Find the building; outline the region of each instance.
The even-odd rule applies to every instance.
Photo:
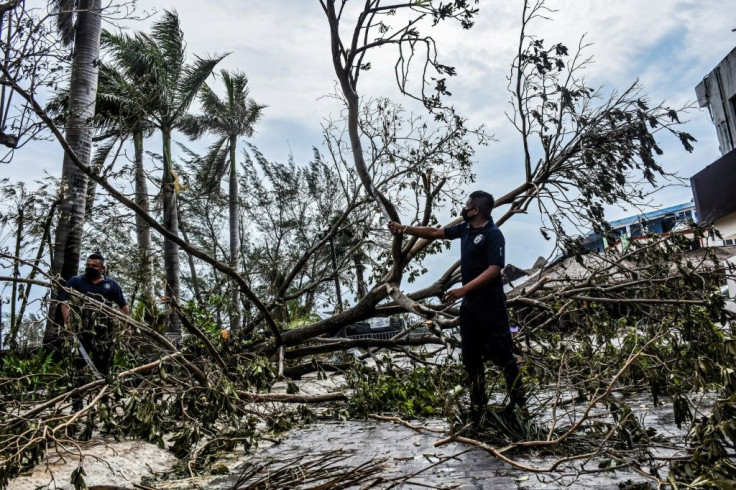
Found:
[[[693,201],[657,210],[631,216],[609,222],[614,236],[618,239],[616,243],[625,243],[633,240],[642,239],[651,234],[662,234],[684,232],[690,229],[689,222],[698,220],[698,215]],[[584,238],[583,245],[586,250],[604,252],[607,247],[616,245],[607,241],[599,234],[591,233]]]
[[[721,154],[725,155],[735,149],[736,135],[736,47],[695,87],[696,96],[700,107],[707,107],[712,121],[716,128]]]
[[[702,221],[712,224],[721,234],[724,246],[736,243],[736,149],[728,153],[691,177],[691,185],[698,215]]]
[[[691,184],[697,213],[701,220],[714,225],[723,237],[723,245],[730,245],[736,242],[736,87],[736,47],[696,86],[695,90],[700,107],[707,107],[712,121],[715,126],[722,157],[691,177]]]

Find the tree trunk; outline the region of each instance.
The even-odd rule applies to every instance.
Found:
[[[66,130],[66,140],[78,158],[85,164],[89,164],[92,144],[93,129],[91,123],[94,114],[97,89],[101,23],[101,0],[80,0],[75,35]],[[61,200],[56,235],[52,275],[60,275],[64,281],[77,274],[80,260],[88,180],[85,174],[74,165],[70,157],[66,153],[63,162],[60,194]],[[56,334],[54,322],[48,322],[43,343],[51,342]],[[55,319],[55,306],[52,301],[49,318]]]
[[[204,304],[203,298],[200,290],[198,277],[195,264],[194,262],[194,258],[191,254],[187,254],[192,284],[192,288],[194,292],[195,298],[199,306],[203,306]],[[181,217],[179,214],[179,227],[182,234],[182,238],[189,244],[191,244],[187,235],[187,231],[184,223],[181,219]]]
[[[175,242],[165,237],[164,242],[164,264],[166,279],[165,297],[167,301],[169,322],[167,328],[167,333],[173,337],[181,337],[181,326],[179,318],[171,304],[180,300],[180,280],[179,247]],[[163,144],[163,157],[164,169],[162,183],[164,227],[167,231],[178,237],[178,215],[176,189],[176,181],[173,169],[173,164],[171,150],[171,131],[168,127],[162,130]]]
[[[331,236],[329,240],[331,261],[334,277],[336,297],[336,306],[334,310],[334,314],[343,310],[342,297],[339,277],[336,254],[334,245],[334,241]]]
[[[351,78],[352,67],[349,62],[342,59],[339,20],[333,0],[327,2],[327,15],[330,26],[331,46],[333,65],[347,105],[348,113],[347,124],[352,153],[356,171],[367,192],[376,202],[387,221],[399,221],[399,217],[392,203],[375,187],[363,154],[363,147],[360,139],[359,122],[359,105],[360,99],[355,85],[357,81]],[[394,240],[395,244],[400,240]]]
[[[17,229],[14,260],[12,276],[16,280],[20,276],[19,269],[19,265],[22,242],[24,222],[24,214],[23,203],[18,208]],[[14,333],[14,327],[18,322],[16,318],[16,305],[18,288],[18,284],[15,280],[12,285],[11,294],[11,304],[10,323],[11,329],[9,341],[9,346],[11,350],[16,350],[17,344]]]
[[[153,304],[154,292],[152,262],[152,248],[150,226],[140,215],[136,214],[136,231],[139,260],[139,271],[143,302],[149,309]],[[149,213],[149,201],[146,177],[143,166],[143,133],[137,130],[133,135],[134,148],[135,182],[135,202],[144,212]]]
[[[58,202],[53,202],[49,210],[46,218],[44,222],[43,230],[31,271],[28,277],[29,280],[34,280],[40,270],[40,266],[47,244],[50,249],[49,237],[51,233],[51,228]],[[33,284],[29,282],[25,288],[22,296],[22,300],[15,324],[11,324],[11,328],[9,336],[11,342],[15,342],[17,348],[17,334],[20,328],[26,310],[28,305],[31,291]]]
[[[365,267],[362,261],[361,252],[356,252],[353,256],[353,260],[356,274],[357,288],[358,300],[362,300],[366,296],[368,292],[368,288],[365,279],[364,275]]]
[[[95,181],[88,179],[85,200],[85,210],[83,223],[89,223],[92,219],[92,214],[94,210],[94,204],[96,197],[96,189],[97,185]],[[92,172],[96,175],[101,175],[103,163],[99,163],[96,165],[90,165]]]
[[[326,1],[326,14],[330,25],[331,47],[334,68],[348,109],[347,120],[347,127],[355,169],[367,193],[374,199],[386,221],[393,221],[400,222],[400,218],[393,204],[375,186],[364,157],[363,148],[360,137],[360,125],[359,114],[360,99],[357,89],[357,75],[353,77],[351,64],[354,60],[347,52],[344,60],[342,56],[342,42],[340,38],[339,18],[335,8],[335,0]],[[401,247],[402,239],[397,236],[392,240],[391,253],[394,260],[394,265],[383,280],[386,282],[396,282],[400,281],[406,257],[402,255]]]
[[[239,255],[240,251],[239,230],[238,188],[236,154],[237,137],[230,137],[229,147],[230,153],[229,201],[230,266],[234,271],[238,272],[239,266]],[[240,303],[240,293],[239,288],[236,282],[231,280],[231,289],[232,293],[230,309],[230,326],[231,330],[240,330],[242,326]]]

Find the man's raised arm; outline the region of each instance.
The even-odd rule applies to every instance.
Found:
[[[407,234],[427,239],[441,239],[445,238],[445,233],[444,228],[422,227],[403,225],[396,222],[391,222],[387,225],[389,230],[393,235],[403,234]]]

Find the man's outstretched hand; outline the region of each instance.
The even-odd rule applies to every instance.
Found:
[[[452,304],[464,297],[467,293],[466,289],[463,287],[451,290],[446,293],[443,299],[444,302],[448,304]]]
[[[391,221],[388,225],[388,229],[393,235],[397,235],[403,233],[406,229],[407,228],[405,225],[401,225],[400,223]]]

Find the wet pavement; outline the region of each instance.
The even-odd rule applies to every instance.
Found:
[[[260,451],[253,457],[260,462],[269,461],[276,465],[280,461],[307,461],[316,454],[327,449],[344,451],[348,456],[341,465],[353,468],[371,461],[380,461],[382,482],[374,488],[505,489],[567,488],[572,489],[596,488],[601,489],[619,489],[619,483],[629,480],[644,484],[645,479],[632,473],[612,472],[570,476],[557,480],[552,479],[561,475],[539,475],[515,469],[481,449],[458,443],[450,443],[436,448],[433,444],[449,435],[422,431],[415,431],[397,423],[370,420],[366,421],[321,422],[295,430],[280,442]],[[171,490],[196,489],[232,489],[238,481],[243,468],[243,461],[232,460],[227,463],[230,473],[224,476],[196,478],[175,482],[162,482],[159,488]],[[552,462],[542,459],[526,458],[526,462],[532,465],[546,466]],[[435,421],[427,426],[444,428],[443,422]],[[376,481],[376,476],[365,480],[364,484]],[[356,485],[350,488],[369,488]],[[408,477],[404,482],[401,477]]]
[[[281,467],[297,473],[305,472],[310,463],[319,460],[326,451],[339,451],[342,457],[334,471],[348,473],[353,469],[373,465],[376,471],[363,481],[348,488],[368,488],[515,489],[561,488],[578,489],[618,489],[623,482],[647,483],[646,478],[631,471],[602,472],[599,468],[600,459],[577,463],[556,473],[534,473],[514,468],[480,448],[454,442],[435,447],[435,443],[450,435],[446,423],[438,419],[411,423],[435,430],[413,430],[399,423],[370,419],[362,421],[339,421],[321,420],[294,429],[275,442],[262,439],[259,449],[249,456],[239,451],[223,456],[214,466],[228,473],[220,476],[207,476],[171,481],[158,481],[148,486],[162,490],[247,488],[238,484],[244,470],[260,466],[257,477],[264,481]],[[86,447],[85,469],[87,486],[110,485],[133,490],[144,476],[167,471],[175,462],[171,453],[154,445],[136,441],[109,441],[97,441],[99,448]],[[70,488],[69,475],[79,464],[72,458],[67,457],[48,467],[40,465],[33,477],[20,477],[9,484],[11,489]],[[655,409],[643,404],[637,407],[637,416],[647,427],[659,426],[662,433],[670,437],[684,434],[686,429],[679,430],[670,422],[671,406],[661,406]],[[554,459],[537,457],[528,452],[517,461],[530,466],[548,467]],[[276,483],[258,488],[284,488]],[[373,488],[367,484],[381,481]]]
[[[227,474],[170,481],[159,481],[149,486],[162,490],[245,488],[241,476],[245,470],[252,470],[250,483],[259,479],[263,482],[280,471],[305,472],[329,451],[339,451],[339,461],[332,468],[334,474],[348,474],[356,468],[371,469],[370,476],[349,488],[369,488],[370,483],[377,483],[374,488],[509,489],[565,488],[574,489],[619,489],[623,483],[647,484],[650,480],[632,470],[602,471],[599,467],[601,460],[579,461],[555,473],[534,473],[515,468],[479,448],[460,443],[450,443],[435,447],[436,443],[450,435],[446,421],[439,419],[411,422],[433,430],[413,430],[402,424],[374,419],[341,421],[319,419],[308,425],[300,426],[283,435],[275,443],[264,439],[255,453],[248,455],[238,451],[224,456],[214,465]],[[173,467],[173,457],[168,451],[139,441],[118,442],[98,441],[100,455],[93,446],[84,450],[93,454],[84,460],[87,486],[110,485],[125,489],[139,488],[140,479]],[[670,401],[653,408],[647,395],[625,396],[631,406],[633,415],[643,427],[656,429],[659,435],[681,447],[687,428],[678,429],[674,423]],[[40,465],[34,479],[18,478],[9,484],[11,489],[41,488],[70,488],[69,475],[78,465],[77,459],[66,458],[49,466]],[[344,380],[337,375],[322,380],[309,376],[299,382],[301,395],[317,395],[344,389]],[[549,467],[555,460],[536,456],[528,451],[518,462],[535,467]],[[610,414],[602,407],[597,407],[594,416],[599,422],[610,422]],[[550,411],[540,410],[536,421],[546,427],[552,420]],[[704,395],[696,404],[709,409],[708,397]],[[532,406],[545,406],[539,393]],[[276,483],[258,488],[284,488]],[[661,456],[678,455],[676,450],[669,450]]]

